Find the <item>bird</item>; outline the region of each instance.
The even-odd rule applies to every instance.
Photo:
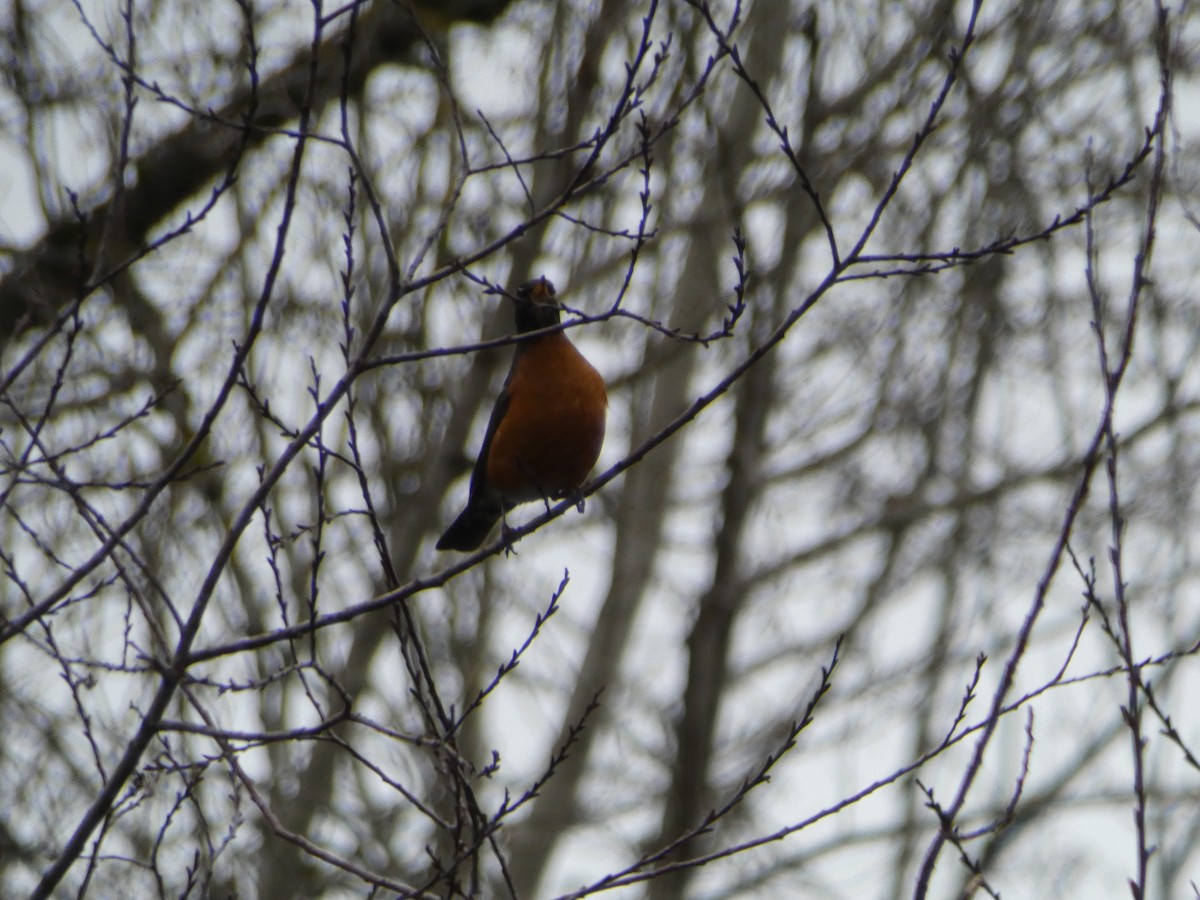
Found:
[[[436,549],[468,552],[478,548],[508,511],[520,503],[564,497],[577,493],[598,460],[605,433],[607,394],[603,377],[580,353],[561,329],[516,344],[509,372],[493,408],[471,477],[467,505],[436,543]],[[543,276],[519,285],[513,294],[516,333],[527,334],[559,324],[561,310],[553,283]]]

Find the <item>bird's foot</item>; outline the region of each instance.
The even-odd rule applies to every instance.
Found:
[[[515,548],[514,529],[508,525],[506,515],[502,514],[501,523],[501,536],[504,546],[504,554],[506,558],[517,553]]]

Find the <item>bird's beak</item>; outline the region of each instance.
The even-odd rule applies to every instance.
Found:
[[[544,306],[557,306],[555,286],[546,278],[542,276],[519,286],[516,291],[516,299]]]

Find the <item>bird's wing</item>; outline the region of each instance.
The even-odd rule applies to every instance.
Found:
[[[487,469],[487,462],[493,438],[508,409],[510,400],[509,387],[515,367],[515,361],[494,404],[470,481],[469,494],[472,499],[478,496],[486,489]]]

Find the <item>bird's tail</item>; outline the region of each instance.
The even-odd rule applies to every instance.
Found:
[[[436,546],[437,550],[451,550],[466,552],[476,550],[485,540],[503,514],[500,505],[472,500],[453,522],[437,542]]]

